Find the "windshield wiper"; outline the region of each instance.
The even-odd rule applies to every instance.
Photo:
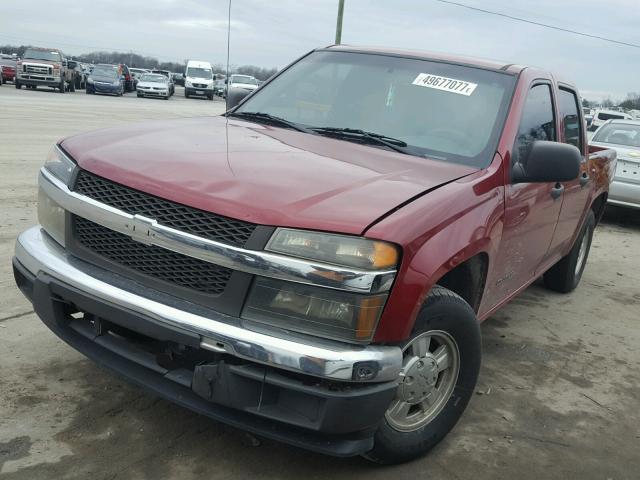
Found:
[[[367,141],[369,143],[373,143],[385,146],[398,152],[414,155],[415,153],[408,149],[408,144],[402,140],[376,133],[364,131],[360,129],[333,127],[315,127],[310,129],[317,133],[344,138],[354,138]]]
[[[235,112],[229,113],[225,116],[232,117],[244,118],[256,121],[260,121],[261,120],[270,123],[286,127],[302,132],[308,133],[312,133],[314,132],[294,122],[263,112],[246,112],[243,111],[239,112]]]

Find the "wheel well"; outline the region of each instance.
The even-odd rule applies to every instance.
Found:
[[[460,295],[473,309],[477,313],[483,294],[485,283],[488,264],[488,255],[485,253],[480,253],[458,265],[441,277],[437,284],[446,288]]]
[[[608,194],[607,192],[603,193],[594,200],[591,206],[595,216],[597,225],[603,216],[606,205]]]

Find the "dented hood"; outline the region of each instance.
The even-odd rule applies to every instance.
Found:
[[[361,234],[381,216],[422,193],[469,174],[477,170],[471,167],[411,156],[370,146],[222,117],[207,117],[141,123],[79,135],[64,140],[61,146],[82,168],[111,180],[148,193],[194,207],[254,223]]]

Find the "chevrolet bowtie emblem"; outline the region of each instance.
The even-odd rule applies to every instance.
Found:
[[[127,228],[132,239],[145,244],[151,244],[152,232],[153,227],[157,224],[156,220],[141,215],[133,215],[132,221],[126,225]]]

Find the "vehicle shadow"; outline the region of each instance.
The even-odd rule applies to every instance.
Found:
[[[637,231],[640,231],[640,210],[612,205],[607,205],[603,216],[601,220],[601,224],[614,227],[621,227]]]

